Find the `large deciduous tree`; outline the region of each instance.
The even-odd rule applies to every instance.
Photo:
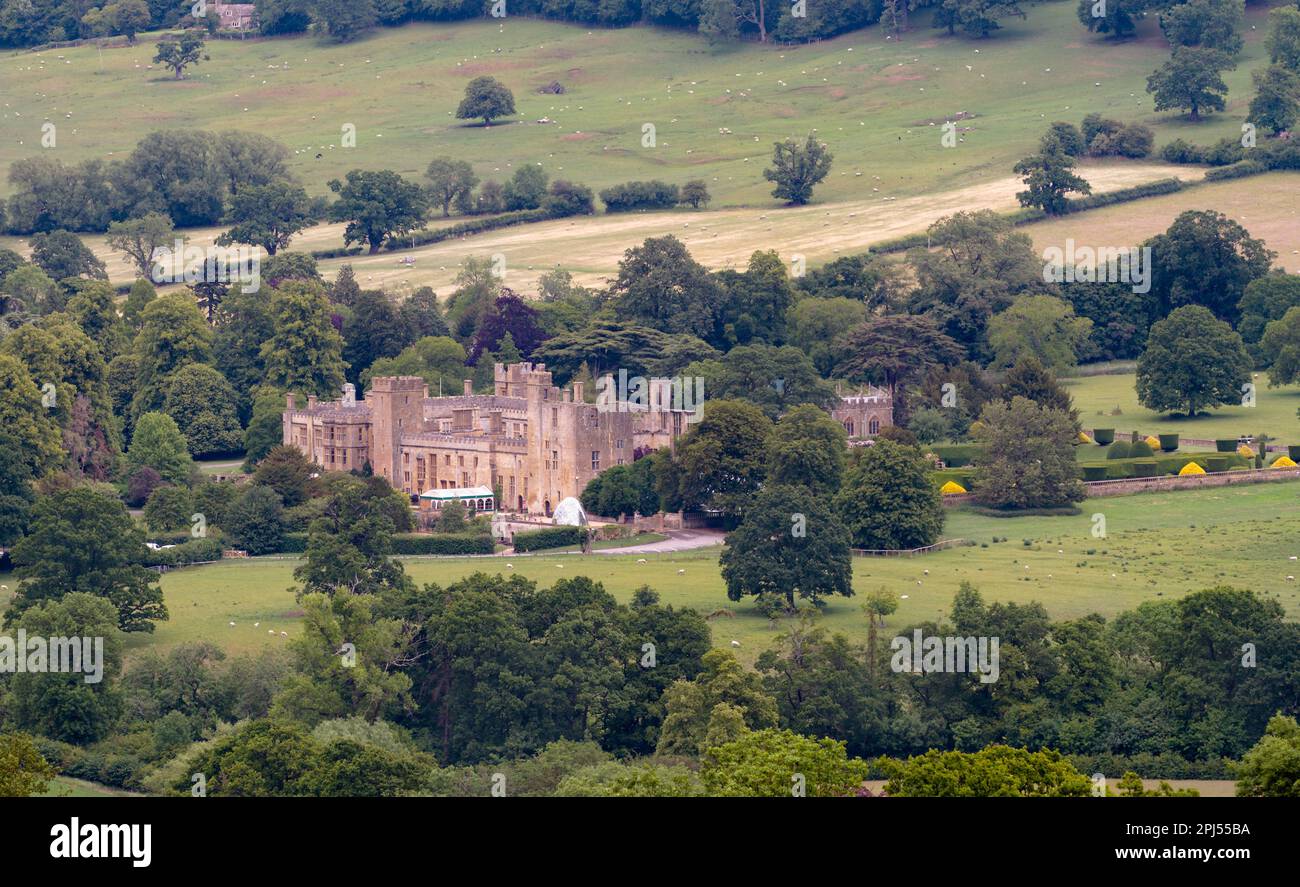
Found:
[[[406,181],[398,174],[390,170],[370,171],[352,170],[345,176],[345,181],[331,180],[327,186],[340,196],[331,207],[331,215],[334,221],[347,222],[344,236],[345,244],[361,243],[366,245],[370,254],[377,253],[386,239],[399,237],[424,227],[429,198],[419,185]]]
[[[329,302],[320,284],[301,281],[289,281],[282,284],[272,296],[271,309],[274,333],[262,346],[260,354],[265,370],[267,382],[281,389],[324,396],[338,392],[343,384],[345,365],[342,356],[343,340],[331,321]]]
[[[807,204],[812,198],[813,190],[829,173],[834,158],[824,143],[820,142],[810,133],[802,146],[792,138],[774,144],[772,166],[764,170],[764,179],[776,183],[772,195],[795,205]]]
[[[836,594],[852,596],[852,571],[849,534],[823,494],[815,493],[804,486],[767,483],[747,506],[740,526],[729,534],[719,562],[730,600],[738,601],[747,596],[767,595],[785,599],[786,610],[794,611],[796,597],[816,603]]]
[[[705,268],[693,259],[682,242],[671,234],[661,238],[649,238],[642,245],[628,249],[619,264],[619,274],[610,289],[617,299],[616,311],[620,319],[637,321],[668,333],[689,333],[707,341],[715,340],[717,320],[722,307],[723,295],[721,288]]]
[[[1067,507],[1085,497],[1074,452],[1075,425],[1067,413],[1046,407],[1017,395],[1009,402],[998,401],[987,404],[981,414],[977,439],[984,444],[984,451],[976,460],[980,483],[975,490],[977,501],[986,506],[1002,509]]]
[[[1062,150],[1051,150],[1049,145],[1049,150],[1025,158],[1017,163],[1013,169],[1016,174],[1022,175],[1027,190],[1017,193],[1017,199],[1022,206],[1038,208],[1051,215],[1059,215],[1068,211],[1070,202],[1068,197],[1069,193],[1090,194],[1092,188],[1087,181],[1073,172],[1076,161]]]
[[[1235,64],[1229,55],[1217,49],[1195,46],[1181,46],[1175,48],[1169,61],[1150,75],[1147,82],[1147,91],[1154,95],[1156,111],[1171,109],[1188,109],[1191,121],[1200,121],[1202,111],[1222,111],[1226,106],[1225,97],[1229,89],[1221,76],[1223,71],[1235,68]]]
[[[768,441],[768,481],[774,484],[804,486],[819,495],[833,495],[840,489],[846,458],[846,433],[844,428],[822,409],[811,404],[800,404],[788,410],[777,422]]]
[[[1072,369],[1082,357],[1087,357],[1088,343],[1093,324],[1090,319],[1077,317],[1069,304],[1051,296],[1020,296],[1009,308],[991,318],[988,328],[989,345],[994,354],[994,366],[1001,368],[1010,367],[1023,358],[1032,356],[1051,369],[1059,371]]]
[[[872,446],[856,448],[835,503],[840,519],[848,529],[855,547],[874,550],[914,549],[930,545],[937,541],[945,520],[939,492],[930,477],[930,466],[918,448],[888,440],[877,440]]]
[[[158,584],[158,574],[142,565],[145,557],[144,534],[119,500],[88,488],[74,488],[53,493],[40,499],[32,509],[30,530],[12,551],[22,584],[14,605],[19,612],[43,601],[59,600],[71,592],[82,592],[104,598],[116,608],[118,625],[124,631],[153,632],[155,621],[169,618]]]
[[[430,183],[429,187],[434,205],[441,207],[444,217],[449,217],[452,202],[467,200],[479,180],[468,162],[445,157],[439,157],[430,162],[425,174]]]
[[[767,457],[767,441],[772,429],[772,422],[758,407],[743,401],[710,400],[705,404],[703,417],[678,444],[674,465],[677,470],[677,488],[672,491],[661,490],[667,499],[679,501],[682,508],[715,508],[733,521],[742,515],[765,478]]]
[[[217,238],[217,243],[224,246],[239,243],[261,246],[271,257],[289,244],[293,237],[312,222],[311,204],[305,189],[292,183],[280,181],[264,185],[245,187],[231,197],[224,222],[233,226]]]
[[[1240,335],[1201,306],[1189,305],[1175,310],[1167,317],[1152,326],[1146,350],[1138,361],[1136,382],[1139,402],[1151,409],[1163,412],[1180,410],[1193,419],[1202,409],[1242,403],[1244,385],[1250,380],[1251,362]]]
[[[1143,244],[1151,249],[1151,298],[1156,320],[1182,305],[1202,305],[1221,319],[1234,324],[1239,318],[1239,306],[1246,287],[1252,281],[1265,275],[1275,255],[1262,240],[1255,238],[1238,222],[1217,211],[1189,211],[1180,214],[1166,231]]]
[[[457,119],[471,120],[481,118],[486,126],[490,126],[492,119],[510,116],[516,113],[513,93],[495,78],[486,75],[473,79],[466,87],[464,96],[458,107],[456,114]]]

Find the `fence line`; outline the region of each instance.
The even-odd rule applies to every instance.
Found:
[[[942,540],[931,545],[912,549],[888,550],[851,549],[851,555],[860,557],[877,556],[883,557],[894,556],[914,556],[967,544],[966,540],[962,538]]]

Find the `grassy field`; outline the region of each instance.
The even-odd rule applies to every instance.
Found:
[[[49,785],[47,790],[41,797],[76,798],[105,797],[139,797],[139,793],[122,790],[83,780],[64,776],[57,776]]]
[[[1039,254],[1049,245],[1064,248],[1066,239],[1072,239],[1080,246],[1134,246],[1152,236],[1165,231],[1179,213],[1188,210],[1218,210],[1238,222],[1278,254],[1274,264],[1294,273],[1300,270],[1300,172],[1275,172],[1262,176],[1202,184],[1185,192],[1153,197],[1024,226],[1020,230],[1030,235]],[[1189,179],[1191,168],[1183,167],[1178,177]]]
[[[989,600],[1043,602],[1055,618],[1073,618],[1095,611],[1110,616],[1141,603],[1225,583],[1248,587],[1279,599],[1293,617],[1300,614],[1300,586],[1285,577],[1300,572],[1300,564],[1288,561],[1300,548],[1286,529],[1300,518],[1300,484],[1275,484],[1100,499],[1084,502],[1081,516],[992,518],[961,510],[951,513],[943,535],[976,543],[918,558],[855,559],[854,588],[859,594],[884,585],[905,596],[889,626],[943,617],[963,579],[974,583]],[[659,591],[664,602],[693,607],[706,614],[729,610],[711,620],[714,642],[721,647],[739,640],[738,655],[749,662],[784,629],[755,612],[750,602],[730,603],[718,569],[716,548],[689,552],[644,555],[648,563],[637,564],[638,555],[549,555],[445,559],[411,558],[404,563],[416,582],[448,584],[478,571],[525,575],[545,585],[565,576],[590,575],[623,602],[644,583]],[[131,649],[207,639],[237,654],[284,642],[298,631],[299,613],[292,590],[295,560],[262,558],[170,571],[161,579],[172,618],[152,636],[132,636]],[[835,599],[825,611],[827,626],[860,640],[867,628],[857,600]],[[1091,535],[1094,513],[1105,514],[1108,538]]]
[[[1177,433],[1192,438],[1209,440],[1265,433],[1274,438],[1274,444],[1300,443],[1300,421],[1296,418],[1300,405],[1300,386],[1292,385],[1269,388],[1265,372],[1256,375],[1256,407],[1226,406],[1194,419],[1158,414],[1141,406],[1137,400],[1134,373],[1065,379],[1064,383],[1072,396],[1084,427],[1110,427],[1122,432],[1138,430],[1146,434]]]
[[[1250,72],[1263,61],[1262,30],[1245,29],[1247,43],[1237,68],[1225,75],[1231,90],[1228,111],[1199,124],[1153,110],[1144,79],[1168,52],[1154,19],[1143,22],[1138,39],[1116,44],[1089,34],[1078,24],[1071,3],[1036,6],[989,41],[970,41],[927,29],[922,16],[904,41],[886,41],[878,28],[799,48],[751,45],[714,48],[692,33],[656,32],[652,54],[642,29],[598,30],[527,19],[383,28],[358,43],[339,47],[308,38],[210,42],[208,60],[181,83],[150,67],[153,39],[100,53],[94,47],[0,54],[7,87],[0,115],[0,194],[9,164],[39,149],[40,123],[56,122],[60,159],[121,157],[145,134],[160,127],[256,130],[292,147],[291,167],[315,194],[350,168],[386,168],[419,178],[432,156],[471,158],[480,177],[505,178],[521,163],[542,162],[553,176],[574,178],[598,188],[629,179],[707,180],[715,198],[712,211],[561,221],[417,250],[416,268],[400,267],[392,254],[359,260],[358,275],[373,286],[445,288],[467,254],[506,253],[514,287],[526,290],[541,272],[560,264],[588,284],[611,274],[623,250],[649,236],[674,232],[711,268],[738,265],[759,247],[804,254],[813,265],[923,226],[956,209],[1014,207],[1013,163],[1033,149],[1048,121],[1078,120],[1092,110],[1154,126],[1160,143],[1179,136],[1202,143],[1236,133],[1250,96]],[[779,211],[761,174],[774,140],[813,131],[829,143],[837,162],[814,207]],[[483,73],[503,79],[517,94],[518,117],[490,128],[462,125],[452,117],[465,82]],[[1111,162],[1086,164],[1082,171],[1099,191],[1169,175],[1200,176],[1195,168]],[[320,226],[297,241],[298,249],[338,245],[341,226]],[[961,141],[952,150],[940,147],[939,125],[962,114]],[[357,148],[337,148],[342,125],[357,126]],[[537,88],[556,79],[567,87],[565,95],[538,95]],[[645,122],[658,129],[655,148],[640,147]],[[1247,24],[1262,24],[1266,10],[1252,7]],[[127,278],[126,266],[112,265],[114,279]],[[215,232],[195,231],[199,245]]]

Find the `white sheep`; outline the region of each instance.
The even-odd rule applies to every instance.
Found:
[[[686,569],[679,569],[677,572],[678,575],[684,575],[686,571],[684,570]]]
[[[739,647],[741,646],[739,642],[740,641],[733,640],[730,642],[732,647]]]
[[[637,564],[644,564],[648,562],[645,558],[641,558],[636,561]]]

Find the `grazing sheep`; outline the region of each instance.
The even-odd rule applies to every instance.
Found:
[[[740,641],[733,640],[730,642],[732,647],[739,647],[741,646],[739,642]]]
[[[288,636],[287,632],[281,630],[280,635],[283,638],[287,638]]]
[[[637,564],[644,564],[648,562],[645,558],[641,558],[636,561]]]
[[[680,569],[677,571],[678,575],[684,575],[686,571],[684,570],[686,569]]]
[[[231,621],[228,623],[230,627],[233,627],[237,624],[233,621]]]

